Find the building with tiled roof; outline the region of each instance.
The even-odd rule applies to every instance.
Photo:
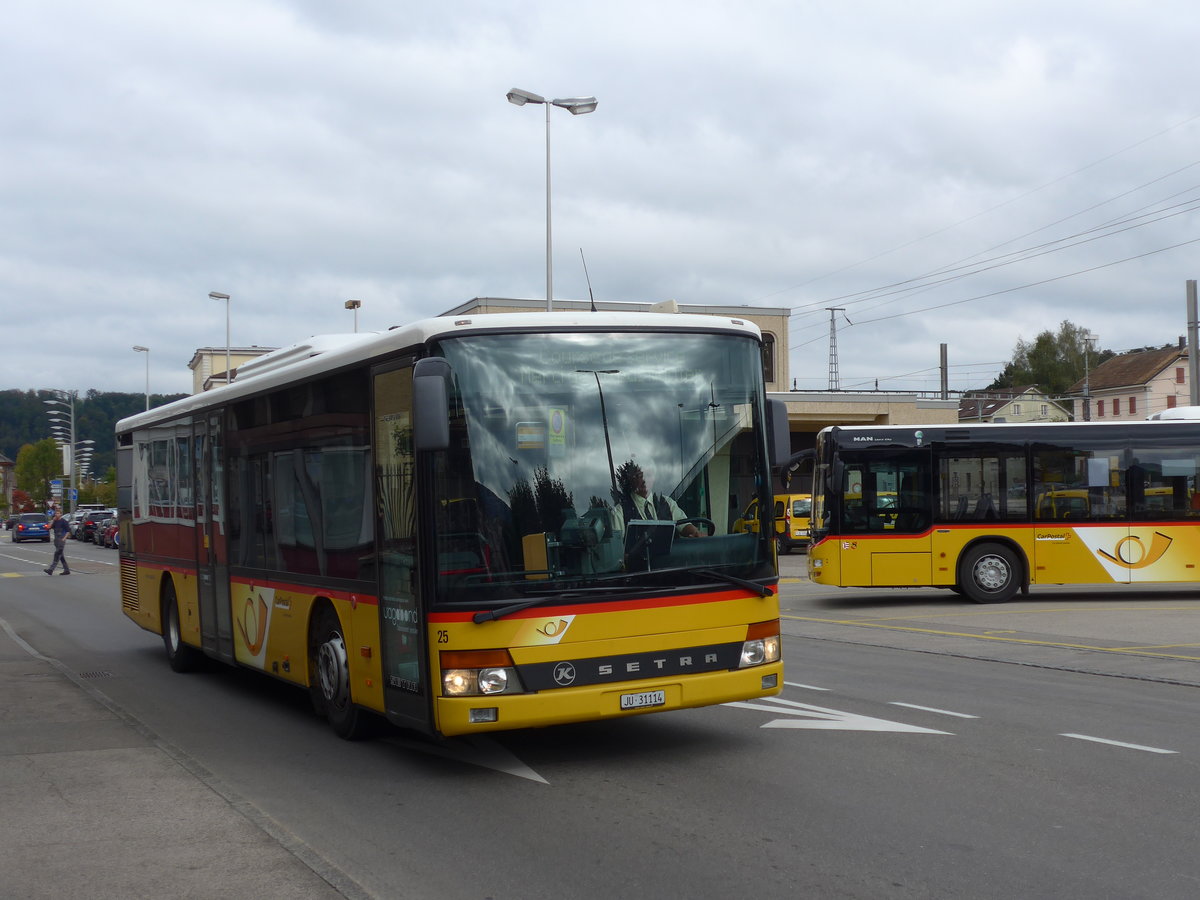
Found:
[[[971,391],[960,396],[958,418],[960,422],[1046,422],[1069,421],[1071,414],[1068,407],[1046,395],[1036,384],[1000,390],[982,391]]]
[[[1087,379],[1087,390],[1090,397],[1090,416],[1084,412],[1085,379],[1080,379],[1068,391],[1074,396],[1074,413],[1077,421],[1143,420],[1153,413],[1189,404],[1188,351],[1182,344],[1154,350],[1136,351],[1112,357],[1091,370]]]

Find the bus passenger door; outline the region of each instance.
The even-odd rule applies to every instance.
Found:
[[[420,601],[417,561],[417,518],[412,423],[413,376],[411,360],[376,369],[372,376],[374,470],[377,511],[378,594],[385,707],[393,721],[422,730],[428,730],[431,709],[426,646],[426,618]]]
[[[222,451],[223,447],[222,422],[220,415],[211,415],[196,422],[193,443],[195,458],[193,469],[195,480],[197,579],[202,645],[206,653],[230,663],[234,661],[227,549],[225,525],[227,516],[224,498]]]

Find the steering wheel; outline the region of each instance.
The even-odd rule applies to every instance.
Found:
[[[699,526],[706,526],[708,536],[714,535],[716,531],[715,524],[710,518],[696,516],[698,517],[689,517],[678,521],[676,525],[689,524],[693,524]]]

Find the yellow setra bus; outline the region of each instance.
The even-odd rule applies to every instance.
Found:
[[[950,588],[979,603],[1003,602],[1037,584],[1129,584],[1197,581],[1200,562],[1200,422],[1154,422],[1082,423],[899,427],[829,427],[818,434],[813,457],[814,498],[809,573],[813,583],[845,587],[932,586]]]
[[[765,396],[760,333],[750,322],[713,316],[560,312],[431,319],[380,333],[323,339],[273,352],[241,367],[232,383],[117,423],[121,602],[127,617],[162,637],[171,668],[185,671],[205,657],[257,670],[309,690],[315,706],[344,738],[361,737],[380,716],[404,727],[447,736],[639,714],[772,695],[783,688],[775,552],[771,534],[731,533],[728,510],[755,498],[769,504],[771,455],[786,436],[786,414]]]

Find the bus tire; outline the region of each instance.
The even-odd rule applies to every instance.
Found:
[[[182,641],[179,609],[176,592],[172,581],[168,579],[163,586],[161,606],[162,620],[162,635],[169,665],[173,671],[181,673],[191,671],[198,667],[204,658],[201,651]]]
[[[1022,587],[1021,566],[1015,553],[1009,548],[999,544],[980,544],[970,549],[961,560],[959,570],[959,587],[964,595],[976,603],[998,603],[1010,601]]]
[[[310,692],[315,710],[328,721],[335,733],[346,740],[358,740],[369,736],[371,715],[353,704],[351,695],[348,653],[340,624],[334,611],[327,607],[316,613],[310,635]]]

